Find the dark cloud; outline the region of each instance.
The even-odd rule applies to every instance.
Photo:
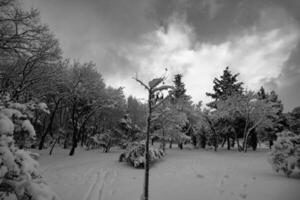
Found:
[[[152,52],[144,49],[159,47],[161,41],[155,41],[156,33],[162,26],[166,37],[171,35],[169,29],[174,23],[174,17],[183,18],[187,26],[192,28],[193,36],[189,35],[192,44],[187,47],[186,51],[198,49],[192,45],[207,44],[219,46],[229,41],[235,41],[235,38],[250,34],[258,35],[263,38],[268,31],[280,29],[282,35],[289,35],[288,30],[296,30],[292,26],[300,26],[300,0],[187,0],[69,0],[28,0],[23,3],[27,6],[37,7],[41,12],[42,20],[48,24],[60,41],[65,56],[86,61],[92,61],[96,63],[105,79],[114,81],[126,76],[130,77],[136,73],[145,74],[150,70],[140,67],[141,61],[137,59],[148,56],[140,54]],[[264,77],[261,82],[266,87],[277,91],[286,105],[287,110],[300,104],[298,88],[300,87],[299,73],[300,59],[300,45],[298,44],[282,67],[278,77]],[[176,68],[187,72],[190,67],[188,61],[181,64],[189,67]],[[247,56],[246,49],[240,56]],[[157,55],[151,55],[154,59]],[[271,52],[271,56],[276,55]]]
[[[149,17],[149,1],[143,0],[131,0],[130,2],[123,0],[70,0],[28,0],[25,5],[36,7],[41,11],[41,15],[43,22],[47,23],[59,39],[64,52],[65,56],[86,61],[92,60],[100,67],[103,74],[109,76],[118,73],[123,74],[128,71],[137,71],[127,62],[122,62],[127,59],[121,57],[118,48],[131,43],[139,43],[140,37],[146,33],[155,29],[157,25],[154,20]],[[122,63],[117,71],[115,63]],[[114,60],[114,62],[108,62]]]
[[[168,21],[169,17],[175,14],[186,15],[187,23],[193,27],[197,34],[198,40],[218,43],[224,41],[228,36],[236,33],[254,24],[259,17],[259,13],[262,7],[260,1],[251,1],[231,0],[227,1],[213,0],[192,0],[188,1],[174,0],[158,1],[153,4],[153,16],[165,26],[168,26]]]
[[[134,75],[131,73],[135,70],[136,66],[135,67],[129,59],[125,56],[124,56],[123,52],[115,49],[116,48],[110,47],[111,48],[107,48],[101,60],[101,62],[99,66],[101,72],[105,72],[107,74],[111,74],[118,73],[123,75],[121,76],[130,76]]]
[[[282,100],[285,104],[285,110],[290,111],[294,108],[298,106],[300,106],[300,95],[299,91],[300,85],[300,56],[299,58],[300,52],[300,44],[299,42],[297,46],[294,50],[285,64],[284,62],[284,67],[278,77],[268,81],[266,81],[264,85],[269,89],[277,91],[277,92]]]
[[[299,91],[300,85],[300,43],[298,42],[297,46],[292,52],[287,61],[285,62],[281,72],[278,77],[266,82],[265,86],[276,91],[279,95],[285,105],[285,110],[288,111],[292,110],[295,106],[300,106],[300,95]],[[274,0],[269,2],[273,4],[273,5],[277,5],[286,10],[289,15],[291,21],[293,21],[297,23],[300,28],[300,14],[299,10],[300,6],[300,1],[294,0],[281,1],[279,0]]]

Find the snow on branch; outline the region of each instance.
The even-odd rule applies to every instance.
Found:
[[[141,85],[145,87],[145,89],[149,91],[150,89],[148,86],[136,77],[134,77],[132,78],[141,84]]]

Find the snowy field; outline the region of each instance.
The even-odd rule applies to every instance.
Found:
[[[300,192],[300,174],[293,175],[290,179],[283,175],[273,172],[266,159],[267,150],[259,150],[255,152],[241,153],[234,151],[221,150],[216,153],[210,150],[180,150],[176,149],[168,149],[166,158],[158,162],[153,165],[150,171],[150,200],[234,200],[238,199],[259,200],[299,200]],[[69,157],[68,152],[61,149],[55,149],[54,155],[49,156],[47,151],[38,152],[41,154],[40,161],[42,174],[62,200],[139,200],[142,192],[143,180],[143,170],[133,168],[124,163],[119,163],[118,158],[120,151],[115,150],[109,153],[102,153],[101,150],[93,150],[89,151],[79,150],[78,149],[74,157]]]

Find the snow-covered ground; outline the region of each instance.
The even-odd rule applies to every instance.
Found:
[[[272,171],[271,167],[267,162],[267,150],[259,150],[255,152],[242,153],[234,151],[220,150],[218,153],[211,150],[180,150],[176,149],[168,149],[166,158],[154,164],[151,169],[150,174],[150,200],[219,200],[217,199],[227,200],[246,199],[251,200],[299,200],[300,194],[300,176],[296,174],[289,179],[282,174],[278,174]],[[54,155],[49,156],[47,151],[41,151],[40,161],[42,174],[54,190],[62,200],[139,200],[142,192],[143,182],[143,169],[135,169],[125,163],[119,163],[118,158],[120,151],[115,150],[109,153],[104,153],[100,150],[94,150],[88,151],[82,150],[78,150],[73,157],[68,157],[68,151],[60,149],[55,149]]]

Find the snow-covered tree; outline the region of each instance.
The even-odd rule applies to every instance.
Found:
[[[288,129],[295,133],[295,134],[300,135],[300,107],[297,107],[295,108],[290,112],[286,114],[287,121],[288,125]]]
[[[89,142],[87,143],[87,147],[90,148],[90,146],[94,145],[94,144],[99,147],[103,147],[105,153],[109,152],[110,148],[114,146],[118,146],[122,148],[122,149],[126,148],[132,143],[139,141],[140,141],[144,138],[142,138],[143,134],[141,130],[136,124],[132,123],[131,119],[128,114],[126,114],[119,121],[118,126],[107,129],[90,137],[89,138]]]
[[[172,86],[162,84],[164,83],[165,77],[161,77],[152,79],[148,84],[146,84],[142,81],[136,77],[135,80],[139,83],[147,90],[148,94],[148,110],[147,123],[146,130],[145,151],[145,169],[144,184],[144,188],[143,192],[142,197],[143,200],[148,200],[149,196],[149,165],[150,159],[149,148],[150,136],[151,122],[153,119],[153,111],[154,111],[162,104],[172,96],[172,91],[169,91],[169,95],[167,97],[163,97],[159,95],[161,92],[174,89]]]
[[[131,143],[128,147],[125,152],[124,152],[120,155],[119,160],[121,162],[125,161],[129,163],[136,168],[145,166],[145,143],[143,142],[133,142],[135,143]],[[160,159],[163,158],[164,154],[163,150],[162,149],[158,149],[153,147],[149,147],[149,163],[151,163]]]
[[[202,137],[205,141],[207,138],[207,143],[213,146],[214,147],[214,151],[217,151],[218,147],[218,141],[219,135],[214,124],[215,124],[216,116],[215,117],[214,113],[209,112],[209,110],[205,109],[203,111],[198,108],[197,110],[196,110],[198,114],[197,115],[198,119],[196,125],[197,130],[201,132],[203,132],[199,135],[195,137]]]
[[[296,135],[295,133],[288,131],[284,131],[277,134],[277,139],[275,142],[269,155],[269,162],[272,166],[273,169],[277,172],[281,171],[283,172],[288,176],[297,169],[299,170],[300,168],[300,135]]]
[[[141,102],[141,101],[136,98],[132,96],[129,96],[127,99],[127,113],[131,116],[133,123],[137,124],[139,127],[144,128],[145,128],[146,124],[145,122],[147,110],[147,108],[146,104]]]
[[[182,147],[182,144],[189,138],[186,134],[182,132],[182,128],[189,122],[185,113],[177,109],[176,105],[171,103],[170,101],[166,101],[165,103],[160,106],[153,112],[153,116],[152,120],[153,124],[156,124],[158,128],[155,130],[152,136],[154,137],[161,138],[163,151],[165,151],[165,146],[166,140],[170,141],[170,146],[171,148],[173,142],[177,142],[180,147]]]
[[[42,103],[36,104],[29,103],[25,104],[10,101],[9,95],[3,95],[0,100],[0,198],[5,199],[11,195],[15,195],[19,200],[23,199],[44,200],[54,200],[59,198],[54,193],[40,175],[38,170],[39,164],[37,160],[38,155],[22,149],[20,149],[15,145],[14,136],[20,134],[28,133],[27,137],[35,139],[36,133],[30,121],[30,110],[35,106],[42,110],[48,112],[46,104]]]
[[[266,103],[270,104],[274,111],[271,115],[267,116],[268,120],[270,123],[268,127],[262,126],[258,127],[258,132],[262,140],[268,140],[270,148],[273,144],[273,140],[277,139],[276,138],[276,133],[280,132],[284,129],[286,122],[284,121],[286,121],[282,112],[283,112],[283,105],[279,99],[277,93],[276,95],[275,91],[271,91],[270,93],[265,92],[264,88],[262,86],[260,90],[258,93],[258,99],[266,101]]]
[[[21,1],[15,0],[2,0],[0,6],[0,65],[1,69],[0,92],[9,92],[13,100],[23,100],[20,98],[28,99],[32,95],[37,95],[31,92],[33,87],[40,87],[52,74],[50,68],[61,58],[61,51],[58,42],[45,24],[41,23],[38,10],[33,8],[28,11],[23,8]]]
[[[223,73],[220,77],[221,78],[215,78],[213,81],[214,84],[212,93],[207,93],[205,94],[213,99],[213,101],[207,104],[207,106],[218,111],[218,105],[225,101],[230,97],[235,94],[242,94],[244,89],[243,88],[243,83],[238,81],[237,77],[238,79],[239,74],[234,74],[230,71],[229,67],[226,67]],[[230,149],[230,139],[236,134],[232,132],[234,125],[235,123],[236,125],[236,120],[230,120],[227,118],[221,118],[215,117],[212,115],[214,119],[213,122],[210,118],[212,126],[216,127],[215,130],[220,133],[219,136],[224,139],[222,140],[224,141],[222,145],[227,141],[227,148]],[[215,137],[214,137],[215,142],[217,146],[217,142]]]
[[[273,107],[271,103],[268,103],[264,100],[257,99],[257,95],[253,92],[250,91],[243,94],[235,94],[230,96],[225,100],[219,101],[217,105],[218,108],[214,114],[220,118],[234,119],[238,116],[242,116],[245,120],[245,124],[243,128],[244,129],[243,136],[244,141],[243,146],[244,151],[247,151],[247,142],[249,137],[253,132],[257,128],[262,126],[267,127],[273,125],[269,117],[272,116],[276,113],[277,109]]]
[[[69,124],[71,125],[72,133],[72,146],[69,154],[70,156],[74,155],[76,148],[80,138],[84,132],[87,123],[91,118],[95,114],[105,105],[109,106],[111,102],[106,102],[103,100],[105,96],[105,85],[101,76],[95,69],[94,63],[86,63],[82,64],[76,61],[69,70],[67,83],[65,85],[67,92],[66,91],[67,99],[66,97],[69,110]]]

